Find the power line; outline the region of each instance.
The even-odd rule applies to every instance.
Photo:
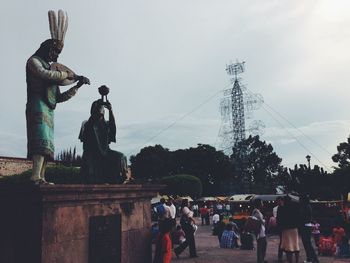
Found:
[[[167,126],[151,137],[144,143],[142,144],[140,148],[143,148],[145,146],[150,142],[163,133],[172,127],[177,123],[197,110],[210,101],[214,98],[220,93],[223,91],[221,90],[220,90],[216,92],[203,102],[201,103],[191,110],[177,119]],[[137,151],[139,148],[135,148],[134,150],[129,152],[128,155],[130,155],[132,151],[133,152]],[[230,84],[226,86],[224,88],[225,90]]]
[[[264,107],[264,103],[262,106],[262,107],[281,127],[294,139],[295,139],[298,144],[306,151],[311,155],[322,165],[327,168],[330,168],[322,162],[317,156],[302,143],[301,142],[298,138],[291,133],[280,121]]]
[[[295,136],[283,125],[283,123],[278,120],[266,107],[268,108],[295,129],[312,142],[331,155],[331,153],[326,149],[318,143],[303,132],[285,117],[271,106],[264,101],[262,107],[271,117],[273,119],[294,139],[295,139],[298,144],[306,151],[311,155],[321,164],[325,167],[330,168],[326,165],[310,150]],[[163,133],[188,116],[197,110],[217,96],[221,92],[232,84],[228,84],[223,89],[216,92],[203,102],[198,105],[194,108],[180,117],[164,128],[151,137],[144,143],[138,148],[136,148],[127,155],[129,155],[134,152],[138,149],[143,147]],[[253,95],[255,94],[247,88],[246,90]]]
[[[281,118],[284,120],[295,129],[302,133],[304,136],[314,143],[315,143],[319,146],[321,146],[304,133],[293,124],[286,118],[271,106],[269,105],[264,101],[262,107],[271,117],[272,118],[294,139],[295,139],[298,144],[311,155],[317,160],[320,164],[329,169],[329,167],[322,162],[314,153],[310,150],[295,136],[270,112],[263,106],[266,106]],[[246,89],[247,91],[253,95],[255,94],[247,88]],[[324,150],[322,146],[321,148]],[[329,153],[328,151],[325,152]]]
[[[295,129],[297,130],[304,136],[316,145],[321,149],[330,155],[333,155],[329,151],[316,141],[303,132],[302,130],[297,127],[286,118],[280,113],[274,109],[266,103],[264,104],[268,107],[279,116]]]

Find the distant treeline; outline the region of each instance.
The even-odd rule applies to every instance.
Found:
[[[76,147],[74,147],[72,151],[72,148],[71,148],[64,150],[57,154],[56,159],[59,163],[65,166],[78,167],[80,167],[82,159],[80,155],[76,154]]]

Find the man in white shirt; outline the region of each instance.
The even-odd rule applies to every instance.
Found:
[[[171,210],[169,206],[168,207],[167,203],[164,203],[163,205],[165,210],[164,217],[166,219],[172,218],[171,217]]]
[[[218,213],[215,213],[212,218],[213,224],[214,225],[218,222],[220,221],[220,217]]]
[[[173,203],[173,199],[171,198],[169,198],[167,204],[168,208],[169,206],[170,212],[170,218],[171,218],[173,222],[173,225],[175,228],[176,224],[176,208],[174,204]]]
[[[216,208],[219,214],[220,212],[221,214],[223,207],[221,203],[220,203],[219,202],[216,206]]]

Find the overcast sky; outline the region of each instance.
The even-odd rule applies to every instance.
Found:
[[[218,147],[220,143],[218,136],[221,123],[219,107],[222,94],[218,92],[230,86],[230,78],[225,71],[226,64],[237,59],[246,62],[246,72],[240,76],[250,92],[262,94],[266,104],[253,114],[253,119],[263,120],[266,127],[261,137],[272,145],[287,167],[291,167],[296,163],[305,163],[307,153],[312,156],[311,162],[325,167],[329,170],[332,165],[331,156],[339,143],[345,141],[350,132],[349,48],[350,44],[350,1],[344,0],[291,1],[287,0],[246,1],[224,0],[216,1],[198,0],[82,1],[24,1],[12,0],[3,2],[0,11],[1,44],[0,63],[2,75],[0,106],[0,156],[26,157],[25,104],[26,98],[25,63],[45,39],[49,38],[47,11],[62,9],[68,12],[69,24],[64,49],[58,61],[91,79],[91,86],[82,87],[73,99],[57,106],[55,113],[55,137],[56,153],[63,149],[76,146],[81,152],[81,144],[78,139],[81,122],[88,118],[91,103],[100,96],[96,89],[101,85],[107,85],[111,89],[109,97],[117,117],[118,142],[110,147],[129,155],[138,153],[145,145],[160,144],[172,150],[181,148],[194,147],[200,142]]]

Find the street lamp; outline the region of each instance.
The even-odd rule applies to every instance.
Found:
[[[312,156],[308,155],[306,157],[308,164],[308,168],[311,169],[310,161],[311,159],[311,157]]]

